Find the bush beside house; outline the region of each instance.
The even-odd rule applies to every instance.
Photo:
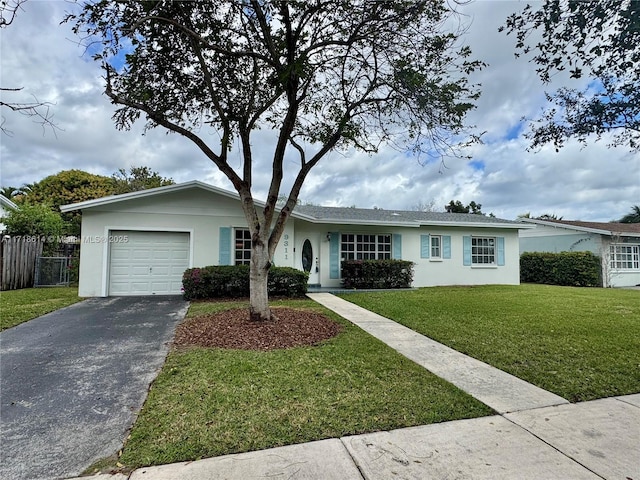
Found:
[[[342,270],[343,286],[346,288],[362,288],[383,289],[410,288],[413,280],[413,262],[400,260],[348,260],[342,262]]]
[[[186,300],[200,299],[249,297],[249,265],[238,265],[236,266],[208,266],[200,268],[192,268],[185,271],[183,275],[183,295]],[[268,292],[270,296],[301,297],[305,295],[307,291],[308,273],[289,267],[272,267],[269,272],[268,285]]]
[[[521,282],[568,286],[591,287],[602,287],[601,258],[591,252],[562,252],[558,253],[538,252],[524,252],[520,258],[520,268]]]

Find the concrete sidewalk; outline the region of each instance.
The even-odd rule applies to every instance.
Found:
[[[287,479],[348,480],[425,479],[624,479],[640,480],[640,394],[598,400],[574,404],[494,368],[465,356],[393,322],[331,295],[319,292],[308,296],[343,316],[413,360],[446,379],[498,411],[500,415],[344,437],[181,463],[137,469],[128,478],[132,480]],[[125,475],[88,477],[103,480],[125,480]]]

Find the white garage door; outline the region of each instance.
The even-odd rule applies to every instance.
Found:
[[[112,231],[110,235],[114,241],[110,245],[109,290],[108,294],[113,296],[126,295],[181,294],[183,272],[189,267],[189,233],[166,232]]]

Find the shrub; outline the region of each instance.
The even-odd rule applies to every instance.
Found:
[[[185,299],[236,298],[249,296],[249,266],[244,265],[236,266],[208,266],[200,268],[192,268],[185,271],[183,275],[183,294]],[[268,294],[274,296],[298,297],[304,296],[307,291],[307,283],[308,277],[307,273],[288,267],[272,267],[269,272],[268,283]]]
[[[591,252],[562,252],[558,253],[538,252],[524,252],[520,258],[520,272],[521,282],[569,286],[596,287],[602,286],[602,270],[600,258]]]
[[[413,278],[413,262],[400,260],[348,260],[342,262],[342,268],[343,286],[346,288],[371,288],[375,289],[390,288],[410,288]]]

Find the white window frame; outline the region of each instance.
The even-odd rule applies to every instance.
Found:
[[[249,265],[251,256],[251,235],[249,229],[241,228],[234,228],[234,265]]]
[[[640,245],[634,244],[610,244],[610,269],[618,271],[625,271],[640,270]]]
[[[341,260],[357,260],[392,259],[392,235],[383,233],[342,233],[340,237],[340,246]]]
[[[477,236],[471,236],[471,266],[493,266],[497,265],[497,237]]]
[[[430,235],[429,243],[430,255],[430,259],[435,260],[439,260],[443,258],[442,253],[443,244],[442,243],[442,235]]]

